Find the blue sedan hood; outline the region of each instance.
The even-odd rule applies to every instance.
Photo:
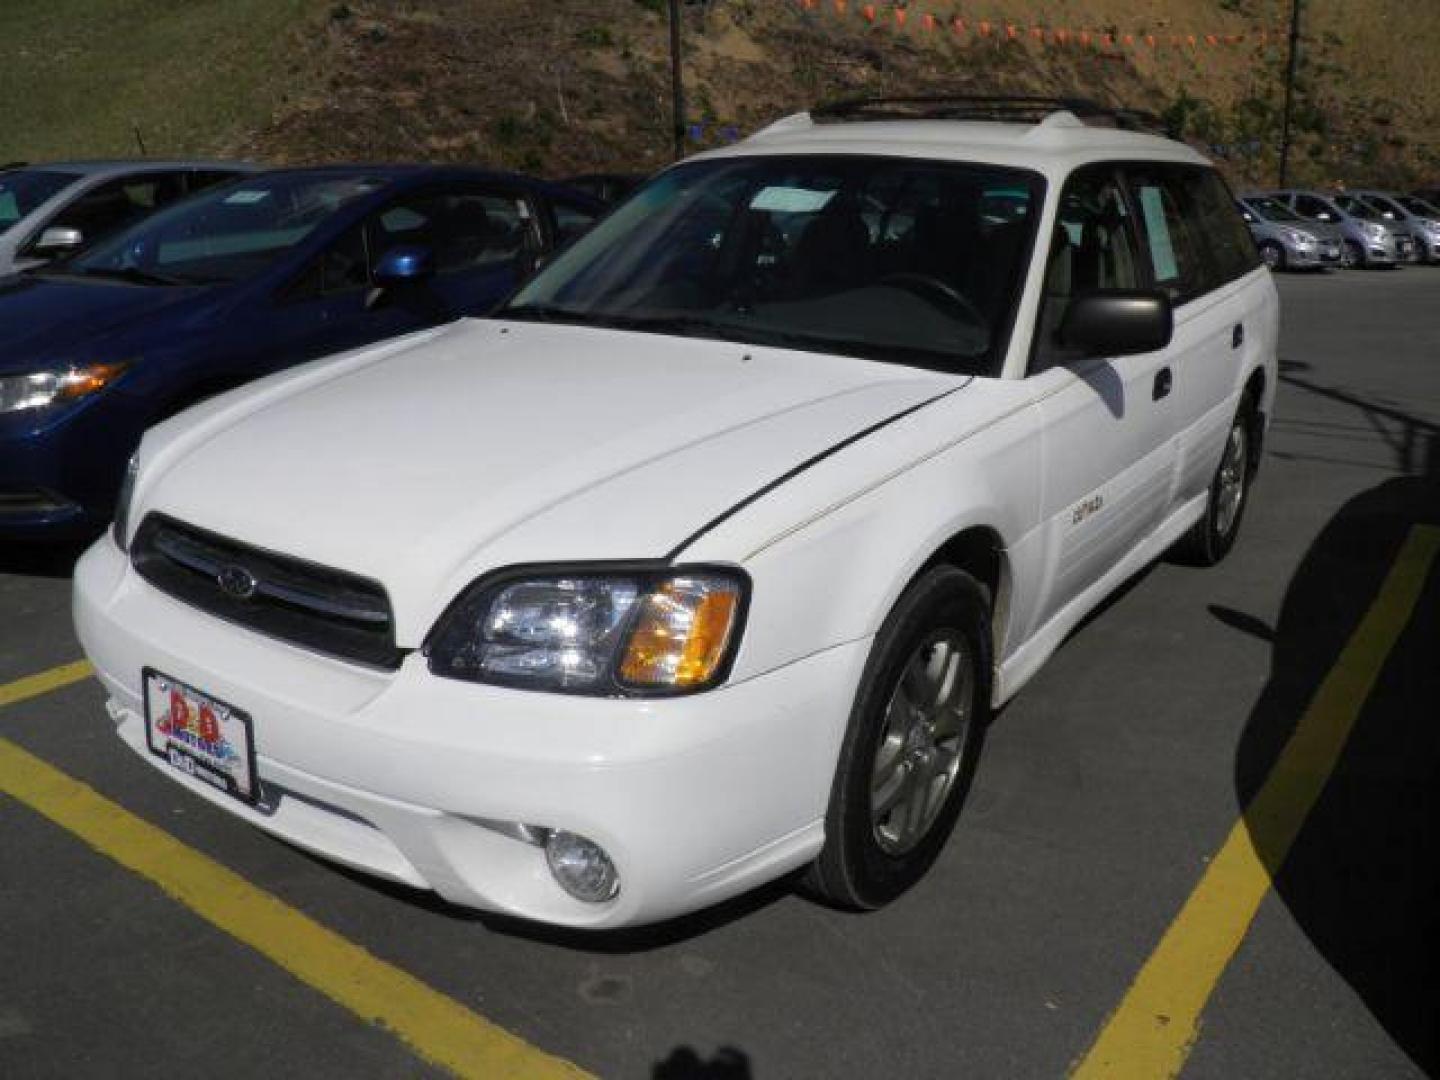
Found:
[[[105,338],[141,322],[150,323],[158,314],[191,314],[208,307],[215,291],[208,288],[138,286],[112,282],[86,282],[76,278],[16,276],[0,280],[0,374],[31,371],[36,363],[62,360],[101,359],[94,354]]]

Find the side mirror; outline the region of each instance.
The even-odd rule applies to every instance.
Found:
[[[35,254],[54,255],[80,247],[84,241],[83,233],[78,228],[52,227],[43,230],[33,247]]]
[[[1173,332],[1173,309],[1169,298],[1163,292],[1139,290],[1097,290],[1081,294],[1073,299],[1067,308],[1058,332],[1059,343],[1065,348],[1077,351],[1087,356],[1118,356],[1150,352],[1164,348],[1171,340]]]
[[[382,289],[408,284],[414,284],[433,277],[435,273],[435,265],[433,253],[428,247],[405,245],[390,249],[382,256],[376,267],[374,276],[375,284]]]
[[[401,245],[386,251],[374,269],[374,284],[365,297],[365,306],[367,310],[377,306],[388,291],[409,285],[419,284],[435,275],[434,253],[427,247],[408,245]]]

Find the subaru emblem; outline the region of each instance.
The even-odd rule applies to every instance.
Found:
[[[216,578],[217,584],[226,595],[236,600],[248,600],[256,594],[258,587],[258,581],[250,571],[239,565],[227,565],[219,571]]]

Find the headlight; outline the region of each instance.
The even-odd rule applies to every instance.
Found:
[[[749,582],[740,571],[715,567],[619,569],[597,567],[503,574],[478,582],[463,594],[439,622],[427,646],[431,672],[444,677],[539,690],[606,695],[692,692],[716,684],[727,671],[739,636]]]
[[[1314,237],[1307,233],[1293,229],[1282,230],[1284,234],[1291,244],[1302,245],[1306,245],[1314,242]]]
[[[130,457],[118,495],[115,510],[115,516],[112,528],[112,536],[117,546],[123,551],[128,551],[128,535],[129,517],[135,482],[139,472],[138,453]]]
[[[1362,228],[1371,238],[1380,239],[1386,237],[1387,231],[1383,226],[1373,223],[1363,223]]]
[[[97,392],[116,380],[128,365],[118,363],[74,367],[64,371],[46,371],[23,375],[0,376],[0,413],[14,412],[43,408],[55,403],[78,399]]]

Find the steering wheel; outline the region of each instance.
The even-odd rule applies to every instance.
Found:
[[[933,303],[939,301],[939,306],[948,307],[976,325],[984,326],[988,321],[975,304],[951,285],[938,277],[918,272],[899,272],[882,277],[876,284],[882,286],[890,286],[903,289],[922,299]]]

